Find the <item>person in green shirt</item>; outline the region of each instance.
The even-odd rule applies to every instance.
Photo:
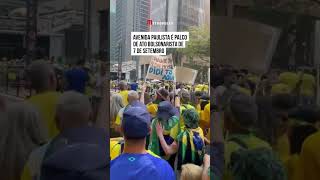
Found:
[[[166,155],[172,155],[177,153],[178,158],[177,165],[177,170],[181,170],[182,165],[189,163],[201,166],[203,162],[204,150],[204,137],[202,129],[199,126],[199,115],[195,109],[188,109],[183,112],[182,116],[183,116],[185,120],[185,124],[186,128],[180,132],[177,138],[170,144],[166,143],[163,133],[163,128],[159,122],[156,126],[156,132],[159,138],[161,146],[164,151]]]
[[[253,98],[247,95],[240,93],[233,93],[228,99],[226,106],[224,110],[225,112],[224,116],[226,136],[225,147],[225,152],[224,156],[225,162],[224,179],[229,180],[233,179],[233,174],[229,168],[232,154],[240,150],[244,148],[247,149],[266,148],[272,150],[269,144],[263,140],[257,137],[253,134],[252,130],[258,118],[257,106]]]
[[[148,149],[164,159],[166,159],[172,167],[174,167],[175,155],[175,153],[166,153],[164,147],[161,143],[161,138],[163,137],[167,145],[171,145],[177,138],[180,131],[179,114],[176,108],[168,101],[159,102],[157,116],[152,120],[151,129],[152,129],[149,140],[149,145]],[[163,130],[162,135],[164,135],[159,137],[159,136],[157,132],[157,126],[159,126],[160,124],[163,128],[161,129]]]

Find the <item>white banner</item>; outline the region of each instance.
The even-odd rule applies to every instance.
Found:
[[[146,79],[153,79],[169,81],[174,81],[175,76],[174,78],[173,63],[172,56],[171,54],[167,56],[153,56],[151,59],[151,60],[147,73]]]
[[[176,82],[192,84],[194,84],[194,82],[197,76],[198,72],[197,70],[192,69],[184,67],[175,67],[175,72]]]
[[[269,68],[275,49],[277,45],[280,34],[280,30],[274,27],[252,21],[227,17],[215,17],[214,22],[214,29],[213,27],[214,35],[214,43],[213,47],[214,63],[219,64],[231,65],[238,68],[244,68],[259,73],[265,73]]]

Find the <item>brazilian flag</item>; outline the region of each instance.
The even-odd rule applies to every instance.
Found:
[[[201,166],[203,162],[204,150],[204,139],[203,130],[199,127],[195,129],[191,129],[187,128],[179,134],[177,140],[179,145],[178,156],[178,170],[181,170],[181,166],[184,164],[190,163],[195,164]]]
[[[163,126],[164,132],[163,134],[166,141],[168,145],[172,144],[177,138],[177,137],[180,132],[180,127],[179,118],[176,116],[172,116],[169,120],[165,121],[159,121],[156,117],[152,122],[152,133],[150,136],[149,143],[149,147],[148,149],[155,153],[157,155],[167,160],[168,160],[172,157],[171,156],[167,156],[162,148],[158,137],[156,131],[156,126],[158,122]]]

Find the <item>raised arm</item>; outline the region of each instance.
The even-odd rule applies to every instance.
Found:
[[[171,145],[169,145],[167,144],[164,138],[163,133],[163,129],[160,123],[157,123],[156,128],[157,134],[160,141],[160,143],[166,155],[170,155],[175,154],[178,150],[178,145],[175,140]]]

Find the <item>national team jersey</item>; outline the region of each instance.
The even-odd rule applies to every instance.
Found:
[[[155,157],[149,154],[150,153],[144,154],[132,154],[124,153],[119,156],[111,161],[110,168],[110,179],[113,180],[176,180],[174,172],[172,168],[168,163],[168,162],[160,158]]]
[[[127,106],[128,104],[128,92],[130,91],[125,90],[124,91],[120,91],[119,94],[120,96],[121,94],[123,104],[125,105],[123,106]]]
[[[124,148],[124,141],[123,137],[119,137],[117,138],[111,138],[110,141],[110,156],[111,160],[115,159],[117,157],[123,152]],[[146,151],[153,156],[160,158],[159,156],[155,154],[152,151],[148,150]]]
[[[279,75],[279,81],[284,84],[288,85],[290,89],[290,91],[294,89],[296,86],[299,80],[299,75],[297,73],[291,72],[284,72]]]
[[[304,96],[314,97],[315,93],[316,81],[313,75],[309,74],[304,74],[303,76],[303,80],[301,86],[301,94]]]
[[[40,114],[47,128],[48,137],[51,138],[55,137],[59,132],[56,126],[56,123],[54,118],[55,116],[56,107],[58,99],[60,95],[60,93],[56,92],[44,92],[46,93],[37,94],[31,97],[27,100],[29,102],[36,107]]]
[[[200,120],[199,124],[202,129],[204,130],[210,127],[210,117],[211,119],[210,112],[210,103],[208,103],[204,108],[204,110],[201,110],[199,114],[200,116]]]
[[[158,109],[158,104],[152,103],[152,102],[148,104],[147,103],[147,107],[146,105],[148,111],[151,115],[152,117],[156,117],[156,116]]]
[[[304,141],[300,155],[300,157],[301,167],[303,171],[303,175],[304,179],[309,180],[319,180],[320,178],[320,170],[319,172],[320,166],[320,152],[319,154],[320,148],[320,131],[311,135]]]

